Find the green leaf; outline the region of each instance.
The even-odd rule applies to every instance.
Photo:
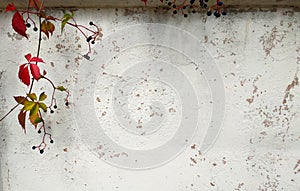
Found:
[[[34,122],[32,123],[37,124],[43,121],[41,117],[37,117],[34,121]]]
[[[35,102],[31,101],[27,101],[29,102],[24,103],[24,105],[23,109],[27,111],[30,111],[33,107],[35,104]]]
[[[33,116],[37,114],[38,114],[39,108],[39,104],[35,103],[33,107],[30,109],[30,113],[29,116]]]
[[[39,103],[40,108],[45,112],[47,111],[47,106],[43,103]]]
[[[17,103],[24,105],[25,102],[28,101],[26,97],[20,96],[14,96],[14,100],[15,99]]]
[[[61,33],[62,32],[65,26],[69,20],[73,18],[74,14],[74,13],[73,11],[71,16],[69,13],[67,13],[65,14],[62,19],[61,29]]]
[[[27,94],[27,95],[32,101],[37,100],[37,97],[35,93],[30,93],[32,94]]]
[[[39,101],[44,101],[47,97],[48,96],[44,93],[46,92],[42,92],[39,97]]]
[[[67,91],[65,90],[67,89],[62,86],[58,86],[56,89],[60,91]]]

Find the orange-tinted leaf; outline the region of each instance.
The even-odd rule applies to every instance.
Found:
[[[53,33],[55,29],[54,23],[53,25],[49,20],[47,23],[47,27],[48,31],[52,36],[53,34]]]
[[[16,8],[14,4],[12,3],[10,4],[8,4],[6,8],[5,12],[14,11],[16,10]]]
[[[48,38],[49,38],[49,33],[52,35],[55,29],[54,23],[53,25],[50,21],[44,20],[41,25],[41,31],[45,33]]]
[[[26,85],[29,86],[30,84],[30,77],[29,73],[28,66],[27,64],[22,64],[21,66],[20,64],[18,75],[19,79]]]
[[[26,98],[22,96],[14,96],[14,100],[15,99],[17,103],[24,105],[25,102],[28,101],[27,98]]]
[[[39,80],[41,76],[39,67],[37,66],[39,65],[34,64],[30,64],[30,68],[31,72],[32,75],[35,80]]]
[[[23,109],[19,111],[21,112],[18,114],[18,119],[19,123],[26,134],[25,122],[26,116],[26,111],[24,111]]]
[[[29,6],[35,8],[37,11],[45,9],[44,8],[44,6],[42,6],[42,2],[39,0],[29,0]]]
[[[12,21],[12,26],[15,31],[19,34],[27,38],[28,38],[28,37],[26,33],[26,27],[25,22],[21,14],[17,11],[13,16]]]
[[[29,119],[32,124],[33,126],[34,124],[35,129],[37,127],[37,123],[35,121],[39,119],[37,118],[40,118],[37,112],[35,115],[31,115],[29,118]]]
[[[41,32],[42,30],[43,34],[44,32],[48,39],[49,37],[49,33],[47,27],[47,22],[45,19],[41,24]]]

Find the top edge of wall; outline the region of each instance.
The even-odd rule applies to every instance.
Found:
[[[81,8],[107,8],[114,7],[116,8],[121,7],[125,8],[126,7],[145,7],[144,3],[139,0],[63,0],[65,1],[57,0],[45,0],[45,6],[49,8],[66,8],[70,7]],[[223,0],[224,3],[230,8],[270,8],[300,8],[300,0],[242,0],[244,1],[238,0]],[[27,6],[27,0],[1,0],[0,4],[0,8],[4,9],[8,3],[14,3],[18,7],[23,8]],[[148,0],[147,7],[154,7],[163,6],[166,4],[161,3],[160,0]],[[215,1],[210,0],[209,4]]]

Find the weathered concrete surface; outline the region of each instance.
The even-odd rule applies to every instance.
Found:
[[[94,0],[63,0],[65,1],[57,0],[52,0],[50,1],[45,1],[45,5],[48,7],[71,7],[84,8],[107,7],[143,7],[144,3],[139,0],[121,0],[123,1],[115,0],[100,0],[102,1]],[[248,8],[267,7],[300,7],[300,0],[242,0],[244,1],[238,0],[224,0],[224,3],[230,7]],[[2,0],[0,3],[0,7],[5,7],[9,3],[14,2],[14,4],[21,7],[27,7],[26,1],[16,0]],[[148,0],[147,5],[151,7],[154,6],[162,6],[163,4],[158,0]],[[210,0],[211,4],[214,1]]]
[[[44,38],[41,56],[47,63],[41,67],[46,69],[49,77],[57,83],[70,88],[73,100],[69,109],[64,107],[62,94],[57,95],[58,108],[53,115],[46,115],[47,126],[51,126],[51,130],[55,143],[49,145],[43,156],[31,150],[31,146],[39,143],[41,137],[28,123],[26,136],[17,123],[17,110],[0,124],[1,172],[3,191],[31,190],[68,191],[114,191],[138,191],[229,190],[299,190],[300,186],[300,128],[300,89],[298,80],[300,63],[300,13],[290,9],[278,9],[274,12],[267,11],[235,12],[219,19],[196,14],[188,17],[176,16],[162,10],[149,10],[142,8],[122,9],[81,9],[75,14],[78,23],[87,25],[91,19],[103,27],[104,39],[95,45],[90,61],[86,61],[82,56],[86,51],[85,41],[75,29],[69,28],[61,36],[59,31],[55,32],[54,37],[48,40]],[[117,153],[106,147],[109,143],[98,137],[100,131],[105,131],[112,141],[129,149],[145,150],[164,145],[174,134],[181,120],[182,104],[189,98],[181,99],[179,89],[174,88],[179,84],[162,83],[162,79],[155,79],[152,84],[146,80],[139,86],[133,86],[128,98],[128,109],[140,126],[136,127],[139,133],[144,128],[143,124],[152,116],[151,101],[165,103],[167,117],[163,121],[161,130],[149,135],[130,133],[119,125],[122,121],[115,119],[111,100],[116,82],[131,68],[139,66],[149,60],[162,60],[168,66],[176,66],[192,84],[199,98],[199,135],[211,119],[211,89],[208,85],[207,71],[192,62],[198,59],[184,54],[184,50],[189,50],[194,43],[184,36],[192,36],[211,53],[205,52],[201,49],[193,49],[191,53],[198,53],[199,58],[210,57],[204,63],[215,62],[218,67],[224,84],[225,100],[225,113],[219,136],[206,153],[199,154],[202,137],[197,136],[187,141],[188,145],[176,158],[155,168],[140,170],[127,169],[116,167],[116,162],[121,162],[130,157],[124,153]],[[14,104],[13,95],[23,95],[26,89],[17,78],[18,66],[25,61],[23,56],[29,52],[35,53],[37,34],[30,32],[30,40],[23,39],[12,31],[10,23],[12,14],[1,13],[0,18],[0,114],[3,115]],[[135,31],[124,33],[120,32],[146,23],[150,23],[174,27],[175,35],[171,31],[165,30],[157,31],[150,27],[146,30],[142,29],[140,35]],[[80,116],[74,109],[80,109],[79,100],[92,90],[94,97],[93,105]],[[90,121],[86,121],[86,126],[77,124],[85,117],[97,113],[99,126],[89,127]],[[152,43],[157,37],[168,42],[169,46]],[[122,49],[123,43],[129,38],[132,44],[132,48]],[[143,78],[152,73],[146,70],[136,74]],[[99,75],[90,83],[91,74],[98,71]],[[96,148],[88,142],[96,139],[99,143]],[[45,91],[49,93],[51,89],[40,89],[37,85],[36,92]],[[52,10],[58,17],[64,14],[60,11]],[[160,116],[161,110],[156,110],[153,115]],[[134,43],[135,39],[146,42],[142,44]],[[163,156],[153,155],[153,161]],[[172,78],[175,73],[166,71]],[[104,61],[99,63],[100,58],[108,58]],[[86,87],[79,86],[86,81]],[[101,159],[108,156],[106,162]],[[152,31],[145,36],[147,30]],[[155,94],[161,99],[156,99]]]

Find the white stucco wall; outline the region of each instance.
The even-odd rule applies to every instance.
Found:
[[[41,57],[47,62],[43,66],[56,84],[61,84],[70,88],[72,101],[70,108],[64,107],[62,94],[58,94],[58,108],[54,114],[47,114],[46,119],[55,142],[49,145],[42,156],[30,148],[39,143],[41,137],[28,123],[26,136],[17,122],[17,111],[13,112],[7,119],[0,123],[1,133],[1,178],[0,185],[4,191],[35,190],[59,191],[66,190],[109,191],[118,190],[127,191],[240,190],[274,190],[295,191],[300,189],[300,150],[300,118],[299,114],[300,100],[300,89],[298,82],[300,59],[300,13],[291,9],[279,9],[275,12],[261,11],[246,12],[232,11],[228,16],[217,19],[197,14],[188,17],[174,16],[161,10],[147,10],[143,8],[121,9],[81,9],[76,12],[77,23],[87,24],[92,20],[102,26],[104,39],[93,46],[93,53],[89,62],[81,57],[86,51],[84,39],[78,40],[79,34],[69,27],[61,37],[58,29],[51,40],[44,39],[42,46]],[[18,65],[24,62],[23,56],[29,52],[36,53],[36,33],[30,32],[30,41],[22,38],[14,33],[10,25],[11,14],[0,13],[0,54],[1,58],[0,71],[0,114],[7,112],[14,103],[12,96],[25,94],[26,88],[20,84],[17,75]],[[126,109],[130,115],[132,124],[136,123],[141,126],[124,125],[126,121]],[[122,98],[120,90],[126,90],[128,100]],[[61,11],[51,11],[58,16],[64,15]],[[35,91],[49,91],[36,86]],[[152,126],[149,122],[152,116],[156,117]],[[136,85],[135,77],[140,81]]]

